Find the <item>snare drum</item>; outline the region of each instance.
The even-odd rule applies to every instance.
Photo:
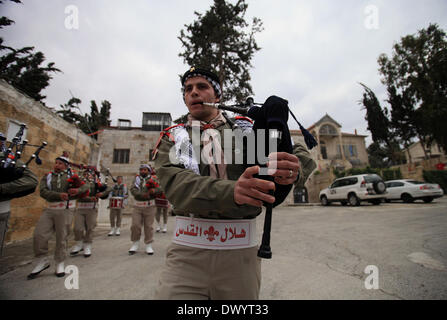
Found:
[[[167,208],[169,207],[169,203],[167,199],[157,198],[156,197],[155,202],[156,206],[159,207],[163,208]]]
[[[119,209],[123,208],[123,204],[124,200],[122,197],[111,197],[110,200],[110,208],[115,209]]]

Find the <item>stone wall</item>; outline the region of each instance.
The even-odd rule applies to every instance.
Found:
[[[98,163],[99,147],[96,141],[71,124],[61,118],[50,109],[15,89],[4,81],[0,79],[0,131],[6,135],[12,122],[27,124],[26,138],[30,145],[39,145],[45,140],[48,144],[41,152],[39,156],[42,160],[42,165],[38,166],[35,162],[30,163],[30,168],[40,179],[53,168],[54,159],[65,151],[69,151],[71,162],[95,165]],[[25,197],[11,200],[11,214],[6,242],[26,239],[31,237],[35,226],[46,204],[45,200],[39,197],[39,186],[34,193]],[[27,160],[37,147],[27,146],[22,159]]]
[[[115,178],[119,175],[123,176],[123,181],[129,188],[129,195],[128,204],[124,212],[125,214],[131,212],[134,199],[130,192],[130,187],[135,177],[139,172],[139,166],[144,163],[153,166],[153,162],[149,158],[149,154],[150,150],[154,149],[160,135],[160,131],[146,131],[139,128],[124,129],[114,128],[105,128],[98,136],[98,141],[101,150],[100,163],[100,168],[109,168],[111,173]],[[115,149],[130,149],[129,159],[129,163],[113,163],[113,155]],[[106,223],[108,218],[108,213],[102,211],[103,207],[100,207],[100,215],[99,220]],[[108,184],[113,186],[113,183],[109,177]]]
[[[436,170],[436,164],[441,163],[447,163],[447,157],[444,155],[437,158],[434,158],[411,163],[390,167],[393,169],[400,169],[403,179],[416,179],[414,180],[424,181],[423,176],[423,170]]]

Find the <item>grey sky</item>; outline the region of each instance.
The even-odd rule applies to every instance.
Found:
[[[204,13],[214,1],[210,0],[183,1],[179,0],[153,1],[77,0],[22,0],[23,4],[6,3],[0,6],[1,13],[17,23],[0,31],[7,45],[17,48],[33,45],[64,72],[56,75],[44,93],[48,97],[45,101],[48,106],[56,107],[67,102],[71,92],[83,101],[81,109],[88,113],[91,100],[112,102],[112,125],[119,118],[131,119],[133,126],[141,126],[142,112],[171,112],[174,119],[187,112],[181,97],[179,75],[188,69],[178,55],[182,47],[177,37],[184,24],[194,21],[194,11]],[[307,1],[285,0],[248,0],[247,19],[256,16],[263,21],[265,30],[257,36],[258,45],[262,48],[255,56],[251,73],[256,102],[263,102],[269,96],[274,94],[285,98],[300,122],[307,128],[327,113],[343,126],[342,131],[369,135],[364,117],[365,112],[358,103],[362,96],[362,89],[358,82],[363,82],[375,91],[381,101],[386,98],[378,73],[377,57],[382,53],[391,54],[392,44],[405,35],[414,33],[432,23],[437,23],[442,29],[447,30],[447,0],[412,1],[396,0],[345,0],[335,1],[327,0]],[[78,8],[79,28],[70,30],[65,27],[65,8],[73,4]],[[365,22],[371,22],[371,11],[364,12],[371,5],[378,10],[378,29],[367,29]],[[298,127],[290,121],[292,129]]]

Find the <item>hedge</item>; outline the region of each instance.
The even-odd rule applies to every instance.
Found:
[[[429,171],[424,170],[423,173],[423,177],[426,182],[439,184],[444,191],[445,194],[447,190],[447,171],[443,170],[427,170]]]

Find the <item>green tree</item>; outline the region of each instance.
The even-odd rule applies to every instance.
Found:
[[[97,136],[96,132],[102,128],[110,126],[110,117],[111,103],[106,100],[101,102],[101,107],[99,110],[95,101],[93,99],[91,102],[91,111],[89,115],[87,113],[85,116],[86,121],[80,124],[80,128],[85,132],[90,131],[91,135],[97,140]]]
[[[382,76],[382,83],[387,86],[388,91],[395,90],[394,98],[399,97],[404,100],[403,107],[398,113],[403,112],[400,116],[405,116],[404,123],[412,128],[422,143],[428,146],[435,140],[444,150],[447,150],[447,127],[444,122],[447,117],[447,40],[446,33],[435,24],[430,24],[428,28],[420,30],[416,35],[407,35],[394,45],[391,58],[384,54],[378,57],[379,69]]]
[[[387,88],[388,94],[388,98],[387,102],[390,104],[391,110],[391,124],[398,139],[399,143],[403,145],[404,149],[407,151],[410,164],[412,161],[411,155],[409,151],[409,147],[412,143],[415,136],[417,136],[417,131],[415,126],[416,120],[416,114],[413,107],[413,101],[404,91],[400,95],[394,86],[392,86]]]
[[[78,98],[72,97],[66,104],[62,105],[60,105],[61,110],[56,111],[56,113],[60,115],[63,119],[70,123],[75,123],[75,124],[79,123],[83,121],[83,116],[78,113],[78,109],[80,111],[79,105],[80,105],[82,101]]]
[[[374,157],[382,157],[383,160],[372,166],[382,168],[386,162],[389,165],[394,165],[402,163],[402,159],[400,147],[392,123],[389,118],[390,118],[389,113],[387,108],[382,108],[378,99],[374,92],[364,84],[360,83],[364,89],[363,98],[360,103],[366,111],[365,120],[367,121],[368,125],[367,129],[371,132],[373,143],[373,145],[369,151],[374,152],[374,154],[368,154],[372,157],[372,161],[376,161]]]
[[[97,140],[97,132],[102,128],[110,126],[111,121],[110,118],[111,103],[109,101],[105,100],[101,102],[101,107],[99,110],[96,101],[92,100],[90,108],[90,114],[86,113],[83,116],[81,113],[80,105],[82,101],[77,98],[73,97],[65,104],[60,106],[61,110],[56,111],[63,119],[71,123],[73,123],[84,132],[89,135],[90,135]]]
[[[3,38],[0,38],[0,52],[2,55],[0,58],[0,78],[4,79],[13,86],[22,91],[34,99],[41,102],[46,97],[39,93],[48,86],[49,82],[52,78],[51,73],[60,72],[60,70],[55,67],[53,62],[48,63],[45,67],[41,65],[45,60],[45,55],[41,52],[33,53],[34,47],[25,47],[20,49],[16,49],[3,45]],[[3,16],[0,19],[0,29],[15,22]],[[21,3],[20,0],[10,0],[16,3]],[[0,5],[4,2],[0,1]]]
[[[388,160],[387,162],[388,156],[386,150],[378,143],[377,142],[373,142],[368,146],[367,150],[369,163],[371,167],[376,168],[384,168],[388,166]]]
[[[255,40],[255,35],[263,30],[262,21],[257,18],[253,18],[251,28],[244,18],[248,5],[244,0],[240,0],[234,5],[224,0],[214,0],[214,5],[204,14],[194,12],[198,19],[189,25],[185,25],[186,31],[182,29],[178,38],[181,42],[184,49],[179,55],[190,66],[204,67],[213,71],[218,75],[223,92],[223,99],[227,101],[233,100],[242,101],[254,93],[250,84],[251,77],[249,71],[254,53],[260,50]]]

